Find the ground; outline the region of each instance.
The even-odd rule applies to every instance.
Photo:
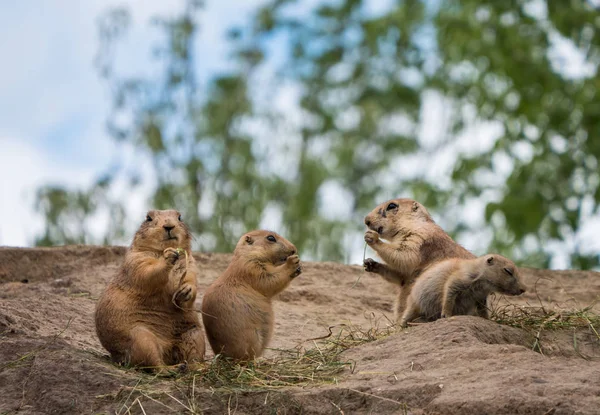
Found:
[[[562,325],[570,311],[592,306],[586,313],[597,312],[593,305],[600,295],[600,274],[593,272],[522,269],[522,275],[530,290],[521,297],[494,298],[494,308],[499,312],[543,307],[548,317],[536,329],[515,327],[492,320],[462,316],[413,326],[403,330],[391,328],[394,287],[377,276],[365,273],[361,267],[329,263],[305,263],[304,272],[274,302],[276,321],[274,337],[266,359],[274,359],[286,349],[321,351],[317,337],[322,337],[350,326],[375,333],[378,339],[348,348],[340,355],[341,369],[332,381],[303,382],[301,386],[253,388],[239,391],[216,386],[193,374],[161,378],[113,365],[95,335],[93,313],[96,299],[119,266],[126,248],[76,246],[72,247],[34,249],[0,248],[0,414],[9,413],[257,413],[352,414],[356,413],[469,414],[600,414],[600,351],[595,324],[583,314],[578,325]],[[229,254],[195,254],[200,272],[197,306],[199,311],[202,291],[228,266]],[[509,302],[518,307],[506,307]]]

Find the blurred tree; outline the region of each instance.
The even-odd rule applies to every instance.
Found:
[[[486,189],[495,191],[497,197],[486,206],[485,218],[495,234],[491,248],[514,256],[529,257],[529,262],[545,266],[549,261],[548,244],[554,241],[571,241],[577,245],[573,248],[563,243],[561,250],[570,255],[571,265],[585,269],[599,265],[599,253],[585,253],[585,247],[578,246],[576,235],[589,215],[598,213],[600,193],[597,163],[600,156],[600,125],[597,121],[600,113],[598,65],[600,61],[600,17],[598,6],[587,0],[555,1],[519,1],[505,2],[449,1],[436,16],[437,40],[443,64],[432,79],[434,85],[446,96],[458,103],[460,108],[469,107],[476,109],[479,119],[498,121],[503,127],[499,138],[492,147],[476,155],[460,158],[453,169],[452,179],[466,195],[480,196]],[[552,57],[567,48],[571,59],[577,59],[577,53],[582,55],[580,75],[575,79]],[[492,186],[479,178],[486,175],[501,175],[499,162],[503,157],[512,167],[504,180]],[[464,118],[456,116],[454,126],[464,124]],[[457,77],[451,74],[463,68],[463,73]]]
[[[253,111],[248,95],[246,81],[243,76],[224,75],[212,80],[204,99],[197,89],[193,44],[197,30],[197,16],[202,2],[187,1],[183,15],[172,19],[155,19],[154,23],[165,33],[164,42],[156,46],[154,53],[158,77],[120,77],[114,67],[114,53],[117,43],[126,32],[131,21],[128,11],[121,9],[113,10],[99,20],[101,45],[97,63],[101,76],[107,81],[115,100],[107,124],[109,133],[125,148],[132,148],[139,166],[133,169],[111,167],[101,181],[109,183],[125,178],[128,184],[125,198],[145,183],[152,182],[153,194],[148,206],[157,209],[178,208],[182,213],[186,222],[196,234],[200,233],[204,244],[217,251],[230,250],[245,229],[257,227],[267,199],[268,181],[259,174],[257,167],[260,159],[252,145],[252,137],[245,134],[239,123]],[[96,242],[83,224],[87,218],[99,214],[111,205],[124,205],[123,200],[107,192],[103,203],[96,201],[97,183],[88,191],[69,191],[58,186],[43,188],[38,192],[38,205],[46,217],[47,231],[36,243],[43,244]],[[239,64],[241,72],[251,70],[255,60],[251,55],[243,58],[240,53]],[[113,229],[123,229],[123,221],[111,224],[101,242],[115,241],[115,235],[108,233]],[[64,225],[70,223],[69,219],[82,224],[68,233],[61,230]],[[208,205],[208,212],[200,215],[199,208],[201,201]]]
[[[182,17],[160,22],[167,39],[157,52],[162,76],[157,79],[119,79],[113,72],[111,51],[128,24],[127,12],[115,11],[101,21],[102,44],[99,68],[114,92],[115,104],[108,126],[114,138],[152,160],[151,176],[156,185],[151,205],[160,208],[177,206],[200,238],[199,249],[230,250],[240,234],[276,211],[281,212],[282,231],[304,253],[316,258],[341,259],[360,229],[364,213],[383,200],[400,195],[415,197],[436,213],[444,227],[460,239],[473,234],[487,246],[468,246],[480,250],[493,250],[535,266],[547,266],[551,258],[549,243],[560,243],[576,268],[598,267],[600,258],[577,244],[577,235],[587,217],[598,212],[600,192],[597,161],[600,156],[600,111],[598,66],[600,59],[600,19],[597,6],[586,0],[558,2],[515,0],[505,2],[401,0],[373,10],[374,2],[355,0],[326,1],[311,7],[305,1],[275,0],[256,11],[250,31],[241,29],[230,32],[236,67],[230,74],[218,76],[200,91],[194,77],[193,42],[196,36],[198,2],[190,2]],[[38,203],[49,227],[38,243],[85,242],[86,227],[60,231],[60,217],[78,217],[83,222],[98,209],[115,209],[120,204],[106,196],[98,199],[98,185],[88,192],[41,188]],[[583,58],[581,73],[574,77],[560,65],[560,46]],[[279,90],[296,90],[299,100],[295,114],[280,108]],[[485,223],[467,217],[461,207],[483,199]],[[333,187],[344,210],[325,202],[323,191]],[[476,137],[478,127],[495,130],[495,139],[480,143]],[[132,187],[141,182],[137,170],[131,176]],[[284,45],[285,54],[275,53],[273,44]],[[111,170],[111,179],[125,172]]]

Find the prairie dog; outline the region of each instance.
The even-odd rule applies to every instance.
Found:
[[[272,297],[286,288],[291,281],[302,272],[296,248],[291,242],[274,232],[263,230],[254,230],[242,236],[236,246],[231,263],[225,271],[207,290],[203,298],[202,316],[209,342],[215,354],[239,360],[252,360],[262,354],[272,335],[274,318],[271,301]]]
[[[435,222],[424,206],[411,199],[393,199],[379,205],[365,217],[365,223],[369,229],[365,234],[364,239],[371,248],[375,250],[384,263],[379,263],[368,257],[364,262],[365,271],[378,274],[388,281],[400,286],[395,308],[395,319],[400,318],[405,308],[406,300],[413,282],[425,269],[435,263],[450,258],[473,259],[474,255],[457,243],[439,226]]]
[[[443,261],[426,270],[415,282],[408,298],[406,309],[400,321],[401,326],[406,327],[407,323],[420,316],[430,321],[454,315],[477,315],[488,319],[487,298],[490,293],[495,292],[511,295],[519,295],[525,292],[526,288],[520,279],[518,269],[512,261],[500,255],[489,254],[473,259],[451,259]]]
[[[150,210],[136,233],[119,272],[111,281],[97,303],[95,315],[96,331],[101,343],[110,353],[113,360],[122,364],[141,367],[153,368],[187,362],[202,362],[205,350],[204,337],[198,315],[194,308],[197,290],[196,280],[197,270],[191,250],[191,233],[181,219],[181,215],[175,210]]]

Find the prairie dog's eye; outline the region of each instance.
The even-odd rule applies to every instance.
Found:
[[[513,276],[513,271],[508,268],[504,268],[504,270],[508,275]]]
[[[391,203],[387,206],[386,211],[388,211],[398,208],[398,205],[397,204],[392,202],[393,203]]]
[[[182,221],[182,217],[180,214],[178,217],[179,222],[180,221]]]
[[[265,238],[269,241],[274,243],[276,242],[276,238],[274,237],[275,236],[269,235]]]
[[[146,221],[148,222],[152,222],[153,218],[152,220],[152,217],[149,215],[146,216]]]

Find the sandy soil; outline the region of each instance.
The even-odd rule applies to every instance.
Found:
[[[347,370],[336,385],[223,395],[216,393],[202,385],[195,385],[196,409],[204,413],[284,413],[351,414],[355,413],[474,414],[600,414],[600,351],[597,340],[584,330],[542,333],[542,354],[532,350],[532,333],[474,317],[455,317],[450,319],[408,328],[383,339],[347,350],[344,357],[357,363],[353,372]],[[140,381],[140,373],[111,365],[95,334],[93,320],[95,300],[120,264],[126,248],[75,246],[59,248],[37,249],[0,248],[0,413],[125,413],[124,399]],[[327,263],[305,263],[303,274],[275,301],[276,323],[272,348],[290,348],[306,340],[328,334],[327,327],[347,323],[369,327],[375,325],[385,326],[392,317],[391,309],[394,299],[394,287],[377,277],[363,272],[361,267]],[[537,288],[510,302],[534,305],[542,304],[550,309],[582,308],[598,300],[600,293],[600,274],[595,272],[526,270],[522,271],[526,284]],[[225,269],[231,256],[222,254],[197,254],[199,294]],[[136,413],[186,413],[189,403],[172,401],[168,409],[162,401],[140,397],[140,404],[128,409]],[[156,383],[175,399],[183,386],[175,379],[163,379]],[[200,309],[201,295],[196,305]]]

